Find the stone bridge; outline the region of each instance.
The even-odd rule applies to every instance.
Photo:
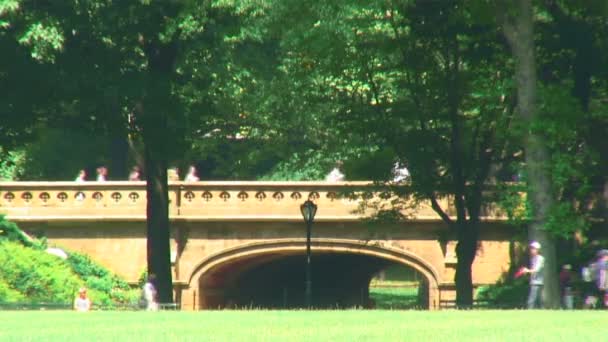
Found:
[[[441,302],[454,299],[455,242],[444,224],[428,203],[419,203],[404,210],[406,219],[401,221],[379,221],[369,219],[375,212],[371,203],[386,204],[392,199],[382,195],[383,190],[367,182],[205,182],[191,183],[175,182],[169,184],[172,262],[175,296],[184,309],[217,308],[261,302],[275,306],[282,304],[297,305],[303,298],[304,282],[305,226],[298,207],[307,199],[313,199],[319,207],[312,234],[313,296],[343,306],[364,305],[368,299],[370,278],[389,265],[399,264],[413,269],[421,276],[423,301],[430,309],[437,308]],[[46,237],[50,245],[84,253],[132,282],[136,282],[146,267],[145,182],[5,182],[0,184],[0,211],[30,234]],[[512,233],[500,211],[488,207],[482,220],[478,254],[472,269],[475,286],[496,282],[509,267]],[[451,215],[455,213],[447,198],[438,203]]]

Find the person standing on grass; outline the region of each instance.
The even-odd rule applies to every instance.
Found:
[[[146,303],[146,311],[157,311],[159,307],[157,301],[157,293],[155,285],[155,274],[150,274],[142,290],[142,294],[144,299]]]
[[[74,303],[74,310],[78,311],[79,312],[86,312],[90,311],[91,307],[91,302],[89,298],[87,296],[87,292],[86,288],[82,287],[79,291],[78,295],[75,300]]]
[[[581,270],[581,277],[583,281],[584,307],[584,308],[589,309],[595,308],[597,301],[595,285],[594,279],[595,275],[596,262],[595,261],[584,267]]]
[[[529,245],[530,261],[530,267],[523,269],[524,273],[530,274],[530,290],[527,302],[528,309],[541,308],[542,306],[542,291],[544,283],[544,258],[540,253],[541,244],[535,241],[534,241]]]
[[[608,250],[604,249],[598,252],[598,259],[596,263],[595,270],[596,273],[595,278],[596,285],[598,296],[598,298],[601,302],[600,306],[603,306],[604,308],[608,308]]]
[[[559,275],[559,280],[562,299],[562,308],[569,310],[573,309],[573,301],[572,286],[572,282],[573,282],[571,269],[572,269],[571,265],[567,264],[563,265],[562,269]]]

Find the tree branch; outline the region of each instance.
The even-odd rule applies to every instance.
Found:
[[[432,192],[427,194],[427,196],[431,202],[431,206],[434,211],[440,216],[443,221],[449,225],[452,225],[454,222],[440,206],[434,193],[433,194]]]

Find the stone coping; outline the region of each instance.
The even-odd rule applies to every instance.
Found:
[[[190,187],[217,187],[273,187],[338,187],[353,186],[357,187],[361,186],[366,187],[379,185],[370,181],[351,181],[337,182],[315,181],[204,181],[196,182],[174,181],[168,181],[169,187],[181,186]],[[21,188],[32,187],[36,188],[73,187],[100,188],[113,188],[118,187],[122,188],[139,187],[145,187],[146,181],[107,181],[103,182],[91,181],[80,182],[68,181],[0,181],[0,187]]]
[[[146,222],[146,215],[111,215],[107,216],[99,215],[62,215],[28,216],[6,215],[7,219],[14,221],[23,222],[97,222],[101,221],[106,222]],[[290,222],[303,222],[302,217],[297,215],[291,216],[190,216],[170,216],[170,221],[175,222]],[[315,219],[314,223],[333,222],[359,222],[366,219],[366,217],[344,216],[338,216],[330,217],[326,216]],[[406,220],[401,222],[427,222],[431,223],[443,221],[437,216],[418,216],[415,218]],[[486,217],[481,217],[480,222],[504,222],[506,218]]]

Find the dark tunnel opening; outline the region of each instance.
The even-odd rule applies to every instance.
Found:
[[[427,308],[428,282],[412,268],[389,260],[362,254],[336,253],[323,252],[314,254],[312,258],[312,307],[322,309],[340,309],[357,307],[405,309],[410,308]],[[249,258],[223,265],[200,279],[200,307],[209,309],[238,308],[291,309],[305,307],[305,254],[268,254]]]

